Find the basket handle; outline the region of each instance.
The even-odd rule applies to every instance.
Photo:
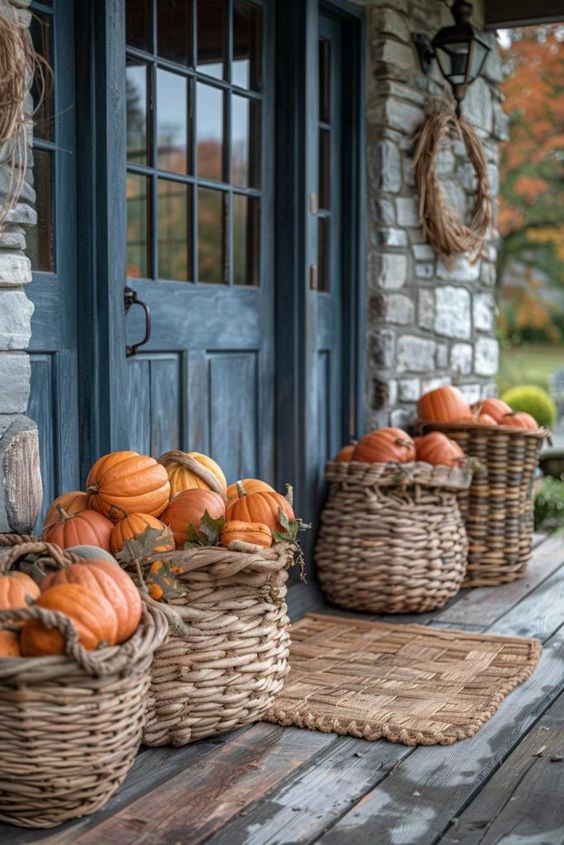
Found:
[[[95,651],[88,651],[79,642],[77,629],[71,619],[61,612],[48,610],[37,606],[25,608],[0,611],[0,628],[9,627],[10,623],[32,620],[38,621],[45,627],[58,630],[65,640],[65,654],[72,659],[90,676],[96,677],[120,673],[126,669],[132,662],[147,653],[148,649],[143,643],[143,628],[146,628],[150,617],[155,621],[157,614],[155,610],[144,608],[141,627],[124,645],[102,648]],[[166,634],[166,622],[159,621],[156,643],[151,642],[151,650],[161,644]],[[44,659],[39,657],[31,660]]]
[[[0,548],[0,574],[7,574],[19,560],[24,558],[28,555],[36,555],[42,558],[48,558],[54,564],[57,569],[62,569],[79,560],[78,556],[63,549],[58,545],[25,535],[7,534],[0,534],[0,547],[4,545],[5,549]]]

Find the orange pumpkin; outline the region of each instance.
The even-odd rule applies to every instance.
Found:
[[[221,495],[210,490],[192,488],[179,493],[172,499],[162,517],[162,522],[172,530],[178,548],[182,548],[186,540],[189,526],[193,525],[196,529],[200,528],[202,518],[207,510],[212,519],[217,519],[225,515],[225,501]]]
[[[62,507],[65,512],[70,516],[77,514],[89,508],[89,494],[79,491],[72,491],[74,492],[65,493],[55,499],[50,506],[46,514],[44,522],[45,527],[59,521],[60,517],[58,508]]]
[[[22,657],[18,635],[13,632],[4,630],[0,630],[0,657],[12,658],[17,657]]]
[[[499,424],[501,419],[507,414],[512,412],[511,406],[499,399],[494,397],[488,397],[482,401],[475,403],[472,407],[473,412],[477,414],[485,414],[493,418],[496,423]]]
[[[19,577],[14,577],[15,573],[6,575],[0,576],[0,610],[16,609],[29,607],[29,603],[27,599],[34,599],[36,595],[36,586],[34,582],[26,576],[26,581]],[[27,582],[31,581],[31,586]]]
[[[499,424],[501,426],[509,426],[532,431],[537,431],[539,427],[537,422],[533,416],[526,412],[513,412],[505,415],[501,420]]]
[[[417,407],[417,413],[420,420],[447,423],[456,421],[471,415],[470,407],[458,389],[451,386],[442,386],[426,393],[419,400]]]
[[[229,485],[227,489],[227,500],[238,498],[238,490],[237,485],[242,484],[246,492],[246,493],[263,492],[275,492],[273,487],[260,479],[250,478],[244,478]]]
[[[460,423],[470,423],[474,425],[497,426],[495,419],[489,415],[484,413],[476,413],[469,415],[453,422]]]
[[[77,630],[79,641],[86,650],[94,650],[103,644],[114,645],[116,641],[118,622],[116,612],[100,590],[93,591],[80,584],[64,583],[52,587],[42,594],[35,606],[63,613],[69,617]],[[58,630],[46,627],[38,620],[29,620],[23,625],[20,641],[22,654],[26,657],[65,654],[65,641],[63,636]]]
[[[280,509],[285,514],[290,522],[296,521],[293,509],[285,497],[275,491],[262,491],[248,492],[240,481],[237,486],[238,498],[229,500],[226,507],[226,517],[228,521],[236,521],[256,523],[261,523],[267,526],[272,530],[280,530],[279,515]]]
[[[45,541],[57,544],[62,548],[66,548],[78,545],[89,545],[98,546],[106,551],[110,551],[110,538],[113,527],[112,522],[100,513],[94,510],[85,510],[71,516],[59,506],[59,518],[58,522],[45,526],[42,536]]]
[[[344,446],[339,450],[334,459],[337,462],[346,462],[351,461],[357,444],[349,444]]]
[[[127,541],[134,538],[140,534],[148,527],[167,533],[167,526],[160,520],[148,514],[137,513],[137,514],[126,515],[113,528],[110,540],[111,551],[116,554],[123,549]],[[171,536],[169,542],[163,538],[163,543],[156,547],[154,551],[169,551],[175,548],[173,540]]]
[[[133,451],[123,451],[110,453],[98,459],[91,469],[87,479],[87,490],[90,495],[90,507],[115,521],[123,517],[123,510],[129,514],[140,513],[158,516],[166,509],[170,494],[170,485],[166,469],[153,458]]]
[[[465,453],[459,445],[444,434],[439,432],[432,432],[423,436],[415,438],[415,443],[417,455],[417,460],[425,462],[434,465],[459,466],[465,459]]]
[[[388,427],[370,432],[363,436],[354,449],[352,460],[369,463],[382,463],[391,462],[402,463],[415,460],[415,447],[413,439],[401,429]]]
[[[221,532],[221,545],[228,546],[231,542],[238,541],[268,548],[272,545],[273,539],[272,532],[268,525],[262,523],[248,522],[237,520],[229,520],[224,525]]]
[[[116,643],[121,643],[130,637],[138,627],[142,612],[142,602],[138,591],[130,577],[120,567],[116,561],[112,562],[102,559],[92,559],[73,564],[64,569],[46,576],[42,581],[41,588],[43,593],[52,587],[62,584],[78,584],[96,592],[100,591],[104,597],[112,606],[116,614],[118,624],[116,638]]]
[[[35,600],[39,597],[41,591],[39,586],[30,576],[23,572],[17,571],[10,572],[10,577],[15,579],[21,583],[28,596]]]
[[[227,492],[227,484],[225,476],[220,466],[209,456],[196,452],[169,451],[163,454],[158,460],[166,469],[170,484],[170,498],[174,497],[178,493],[188,489],[204,489],[219,492],[225,496]],[[186,459],[188,465],[180,459]],[[212,478],[210,483],[210,473]]]

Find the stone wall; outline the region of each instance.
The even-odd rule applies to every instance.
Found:
[[[418,224],[418,203],[412,170],[413,133],[423,124],[427,104],[448,89],[434,62],[430,75],[423,75],[411,35],[420,31],[432,37],[440,27],[453,22],[449,10],[437,0],[357,0],[367,11],[367,103],[366,114],[368,219],[367,246],[367,427],[407,424],[413,417],[417,398],[427,389],[447,383],[457,384],[471,402],[495,391],[494,377],[498,367],[498,344],[494,337],[496,233],[492,233],[484,258],[473,265],[463,257],[451,269],[438,260]],[[490,34],[492,50],[481,76],[467,91],[462,114],[476,127],[486,149],[492,193],[497,194],[498,174],[498,141],[506,137],[506,122],[497,85],[503,77],[494,35]],[[438,167],[451,204],[464,213],[471,209],[474,175],[463,144],[457,140],[442,151]],[[476,23],[481,23],[478,3]]]
[[[31,204],[36,200],[32,184],[32,170],[28,169],[20,201],[0,226],[0,531],[30,532],[35,520],[30,514],[36,511],[40,484],[36,425],[25,416],[30,388],[30,362],[26,351],[31,335],[32,304],[26,295],[25,287],[32,280],[30,259],[25,255],[25,226],[35,223],[36,216]],[[29,27],[28,0],[0,0],[0,14],[12,15],[16,14],[22,26]],[[0,206],[4,203],[10,176],[9,160],[12,154],[12,145],[8,142],[0,148]],[[31,145],[31,123],[28,140]],[[27,159],[31,165],[31,151]]]

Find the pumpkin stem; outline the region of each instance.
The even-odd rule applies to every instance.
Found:
[[[114,503],[113,502],[110,508],[110,512],[112,516],[114,515],[116,511],[121,512],[122,516],[121,515],[120,519],[125,519],[129,517],[128,513],[125,509],[118,505]],[[118,515],[120,514],[115,514]]]
[[[70,516],[61,504],[57,505],[57,510],[59,513],[62,522],[70,518]]]
[[[294,503],[294,493],[292,484],[286,483],[286,493],[285,497],[291,507],[293,507]]]
[[[95,485],[91,485],[87,486],[86,492],[92,494],[94,494],[98,492],[98,489],[96,485],[94,484]]]
[[[238,495],[240,498],[246,496],[247,494],[243,484],[241,480],[237,480],[236,484]]]

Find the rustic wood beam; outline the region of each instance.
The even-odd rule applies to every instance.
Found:
[[[533,3],[529,0],[485,0],[485,29],[501,28],[532,25],[553,22],[564,21],[564,6],[562,0],[537,0]]]

